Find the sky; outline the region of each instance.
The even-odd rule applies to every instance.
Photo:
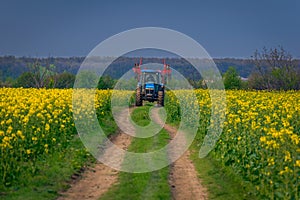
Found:
[[[205,0],[185,1],[181,0],[165,1],[153,0],[149,1],[137,0],[106,0],[91,0],[87,1],[81,0],[53,0],[49,1],[43,0],[0,0],[0,56],[7,55],[19,56],[44,57],[52,56],[54,57],[87,56],[90,51],[102,41],[116,34],[129,29],[144,27],[160,27],[172,29],[183,33],[200,43],[213,58],[249,58],[256,49],[260,50],[264,47],[271,48],[282,46],[296,58],[300,58],[300,0]]]

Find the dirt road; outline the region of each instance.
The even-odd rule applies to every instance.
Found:
[[[118,182],[118,171],[115,170],[100,163],[96,163],[95,167],[86,169],[80,180],[75,181],[71,185],[70,189],[61,193],[63,195],[57,200],[97,200],[114,184]],[[203,200],[208,199],[207,191],[206,188],[201,185],[201,181],[198,179],[197,172],[193,164],[189,158],[190,152],[186,151],[178,160],[171,165],[171,169],[169,177],[169,182],[172,193],[172,198],[178,200],[188,199]],[[174,127],[163,123],[159,115],[159,108],[153,108],[151,111],[151,118],[157,123],[170,133],[171,138],[173,138],[177,131]],[[127,149],[131,142],[131,137],[121,131],[119,134],[112,138],[111,137],[112,142],[121,148]],[[121,124],[123,130],[127,132],[134,131],[134,129],[128,119],[128,111],[122,111],[116,120]],[[113,152],[108,148],[104,154],[113,155]],[[183,137],[181,142],[185,142]],[[176,151],[176,149],[172,149],[172,151]],[[129,135],[135,135],[133,133]]]
[[[195,167],[192,162],[189,158],[191,152],[188,150],[175,162],[171,166],[171,171],[169,177],[169,182],[171,187],[173,199],[179,200],[183,200],[187,199],[192,200],[204,200],[208,199],[207,191],[205,187],[202,186],[197,174]],[[164,129],[168,131],[171,137],[174,138],[176,134],[177,129],[167,124],[164,124],[159,115],[159,108],[154,108],[151,113],[154,121],[164,127]],[[181,137],[180,141],[184,142],[185,138]],[[171,150],[176,152],[176,147]]]
[[[101,163],[97,162],[95,166],[86,169],[82,175],[81,179],[75,180],[72,184],[71,182],[70,188],[66,191],[61,193],[62,196],[57,199],[60,200],[97,200],[106,192],[107,192],[110,187],[117,182],[118,178],[118,171],[107,166]],[[131,142],[131,136],[121,131],[116,135],[109,139],[116,145],[120,148],[127,150],[127,149]],[[127,124],[126,132],[129,131],[134,131],[134,127],[129,125],[131,124],[126,122],[128,121],[128,110],[123,110],[117,117],[116,121],[122,122],[122,125]],[[107,148],[103,156],[108,157],[115,154],[113,148]],[[117,161],[121,163],[123,161]]]

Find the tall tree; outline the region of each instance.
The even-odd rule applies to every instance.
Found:
[[[76,76],[75,83],[74,83],[76,88],[93,88],[97,87],[98,83],[98,77],[94,71],[95,70],[82,70],[78,72]]]
[[[55,67],[53,64],[46,64],[46,66],[41,66],[37,59],[35,62],[28,65],[29,70],[31,75],[34,82],[34,87],[38,88],[49,87],[55,87],[56,81],[56,80],[55,74],[56,76]]]
[[[116,81],[109,76],[107,74],[106,76],[102,76],[99,81],[98,84],[97,88],[100,89],[113,89],[115,85]]]
[[[13,86],[16,87],[32,88],[36,86],[35,84],[35,80],[33,78],[34,75],[30,72],[25,72],[21,74],[15,81]]]
[[[75,75],[72,74],[67,72],[64,72],[60,74],[57,74],[55,78],[56,82],[55,87],[58,88],[72,88],[75,80]]]
[[[260,51],[256,50],[252,58],[255,65],[256,69],[251,76],[251,81],[258,82],[261,84],[259,88],[254,89],[283,90],[298,89],[297,87],[299,79],[298,78],[298,73],[296,69],[297,66],[291,55],[286,51],[285,51],[283,47],[279,46],[278,48],[272,48],[268,49],[265,47]],[[256,85],[258,88],[258,83],[251,83],[251,85]]]
[[[240,79],[239,75],[234,67],[230,66],[224,75],[224,85],[225,89],[240,89],[241,87],[241,77]]]

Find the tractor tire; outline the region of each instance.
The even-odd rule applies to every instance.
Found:
[[[157,101],[158,106],[162,106],[163,108],[164,104],[164,91],[159,91],[158,94],[158,103]]]
[[[142,106],[143,100],[142,102],[142,97],[140,88],[137,88],[136,91],[136,106]]]

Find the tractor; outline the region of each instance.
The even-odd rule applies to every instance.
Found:
[[[138,82],[136,90],[136,98],[135,105],[137,106],[141,106],[143,105],[143,101],[147,101],[152,102],[157,101],[157,105],[160,106],[164,106],[165,86],[167,82],[171,75],[171,71],[170,66],[166,64],[164,59],[164,66],[163,70],[145,69],[141,69],[142,61],[142,59],[140,59],[140,64],[136,63],[133,69],[133,70],[136,74],[136,77]]]

